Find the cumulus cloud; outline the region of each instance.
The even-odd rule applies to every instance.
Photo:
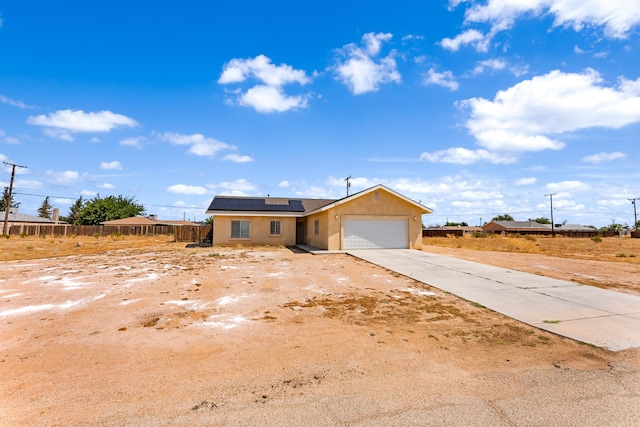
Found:
[[[528,177],[530,178],[521,178],[515,181],[514,184],[517,186],[521,186],[532,185],[537,183],[537,178],[533,177]]]
[[[98,187],[102,189],[111,190],[118,188],[114,185],[109,183],[104,183],[98,186]]]
[[[133,147],[141,149],[143,145],[143,142],[147,139],[144,137],[129,137],[121,140],[119,142],[120,145]]]
[[[467,5],[464,23],[468,26],[475,24],[487,24],[490,28],[488,33],[484,34],[475,29],[468,29],[452,39],[443,39],[440,43],[444,48],[455,51],[464,45],[471,44],[480,52],[486,51],[491,40],[497,33],[508,30],[514,27],[517,20],[531,17],[538,18],[549,16],[554,18],[553,27],[569,27],[576,31],[581,31],[586,28],[602,28],[605,37],[613,39],[626,39],[633,28],[640,24],[640,3],[626,0],[611,0],[607,1],[597,0],[530,0],[526,1],[506,0],[468,1],[450,0],[449,5],[450,10],[463,3]]]
[[[2,130],[0,130],[0,141],[4,142],[8,144],[18,144],[21,142],[16,138],[8,135]]]
[[[550,183],[545,186],[545,191],[552,192],[556,192],[560,193],[569,191],[573,193],[578,192],[587,192],[591,190],[591,186],[586,183],[579,181],[571,180],[573,181],[566,181],[555,183]]]
[[[93,112],[86,113],[82,110],[60,110],[46,115],[31,116],[27,118],[27,123],[32,125],[43,126],[45,134],[52,137],[65,140],[73,140],[72,133],[91,132],[108,132],[117,127],[133,127],[137,126],[137,121],[123,115],[113,113],[109,111]]]
[[[82,180],[87,176],[81,174],[76,171],[59,171],[47,170],[46,173],[50,180],[58,184],[70,184],[78,182]]]
[[[110,170],[121,170],[122,166],[120,162],[118,161],[113,161],[109,162],[102,162],[100,163],[100,167],[101,169]]]
[[[481,32],[477,30],[471,29],[460,34],[453,38],[445,38],[438,43],[443,47],[448,50],[456,52],[462,47],[468,45],[473,45],[479,51],[484,52],[488,50],[488,38]]]
[[[461,147],[456,147],[444,150],[440,150],[432,152],[425,152],[420,155],[420,159],[432,162],[446,163],[466,165],[484,161],[495,164],[511,164],[517,162],[517,157],[509,153],[499,153],[481,149],[473,150]]]
[[[6,104],[12,106],[17,107],[22,109],[33,108],[33,107],[28,105],[21,101],[15,100],[12,99],[1,94],[0,95],[0,103]],[[2,21],[0,17],[0,19],[0,26],[1,28],[1,23]]]
[[[253,162],[254,160],[252,157],[244,155],[232,154],[226,154],[222,159],[222,160],[227,161],[229,161],[237,163],[242,163]]]
[[[626,154],[619,152],[609,152],[611,153],[604,152],[599,153],[583,157],[581,161],[588,163],[598,163],[617,160],[621,159],[626,158]]]
[[[479,74],[483,73],[487,69],[498,71],[503,70],[507,67],[507,63],[503,58],[499,58],[486,59],[488,60],[479,61],[476,65],[473,71],[473,74]]]
[[[256,186],[245,179],[237,179],[233,181],[228,181],[222,182],[217,185],[219,187],[227,190],[238,191],[252,191],[256,190]]]
[[[444,87],[451,91],[455,91],[459,89],[459,84],[456,80],[451,71],[445,71],[441,73],[437,72],[431,67],[426,75],[423,80],[423,84],[428,85],[436,85]]]
[[[640,80],[632,81],[621,79],[615,87],[604,86],[601,76],[591,68],[581,73],[564,73],[557,70],[519,83],[508,89],[498,92],[493,100],[474,98],[463,101],[460,105],[470,111],[470,117],[465,125],[480,146],[488,150],[514,152],[536,151],[549,149],[560,150],[566,145],[556,138],[564,133],[597,127],[617,129],[627,125],[640,122],[640,98],[638,91]]]
[[[194,195],[203,195],[207,193],[207,191],[204,187],[198,186],[193,186],[181,184],[178,184],[169,186],[166,190],[169,192],[179,194]]]
[[[347,45],[336,51],[340,57],[333,69],[337,79],[349,87],[352,93],[356,95],[378,90],[381,84],[401,82],[401,76],[397,69],[397,65],[395,59],[396,51],[392,50],[388,55],[376,60],[381,51],[382,43],[391,40],[393,34],[385,33],[366,33],[361,40],[361,46],[353,43]]]
[[[288,188],[290,185],[290,183],[286,180],[282,181],[278,184],[278,187],[283,188]]]
[[[240,59],[233,59],[223,66],[223,71],[217,83],[225,85],[245,83],[248,79],[259,83],[245,91],[240,90],[229,92],[236,97],[232,103],[250,107],[261,113],[284,112],[292,109],[307,108],[311,93],[292,96],[285,94],[283,87],[290,84],[306,85],[312,81],[305,71],[295,69],[288,64],[274,65],[269,58],[264,55],[259,55],[254,58]]]
[[[158,136],[161,141],[169,142],[174,145],[190,145],[188,152],[195,155],[212,157],[216,155],[216,153],[222,150],[236,150],[235,146],[224,143],[214,138],[206,137],[201,134],[195,134],[187,135],[170,132],[166,132]]]

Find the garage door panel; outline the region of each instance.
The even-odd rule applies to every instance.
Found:
[[[403,219],[345,219],[343,225],[344,234],[343,246],[344,250],[386,248],[391,249],[409,248],[408,243],[407,222]]]

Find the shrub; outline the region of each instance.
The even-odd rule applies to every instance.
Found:
[[[534,242],[537,241],[536,237],[532,235],[526,235],[525,238],[526,240]]]
[[[593,242],[598,243],[602,242],[603,238],[598,235],[591,237],[591,239]]]
[[[9,239],[10,237],[11,236],[7,234],[3,234],[1,235],[0,236],[1,237],[2,237],[6,239]]]
[[[476,238],[486,238],[487,236],[487,234],[482,231],[476,231],[473,233],[473,237]]]

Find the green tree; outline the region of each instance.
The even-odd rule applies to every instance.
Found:
[[[86,201],[82,207],[77,213],[74,224],[83,225],[98,225],[102,222],[112,220],[132,217],[146,212],[144,206],[136,202],[135,198],[131,197],[125,197],[121,195],[115,196],[110,196],[102,198],[98,195],[93,198]]]
[[[4,189],[2,197],[0,200],[0,211],[5,211],[6,209],[7,203],[9,199],[9,189],[8,187],[4,187]],[[11,206],[9,207],[18,208],[20,204],[20,202],[16,202],[14,198],[12,196],[11,202]]]
[[[212,214],[211,216],[210,216],[204,220],[204,224],[209,225],[213,225],[214,223],[214,218]]]
[[[493,220],[490,221],[514,221],[514,219],[511,215],[507,214],[502,214],[504,215],[499,215],[491,219]]]
[[[39,217],[51,219],[52,211],[52,207],[49,201],[49,196],[46,196],[40,207],[38,210]]]
[[[68,217],[61,217],[61,219],[71,224],[79,225],[78,221],[80,212],[83,207],[84,201],[81,195],[74,203],[70,208]]]
[[[447,221],[445,224],[445,226],[468,226],[468,223],[464,222],[453,222]]]
[[[532,220],[540,224],[551,224],[551,222],[548,218],[544,217],[539,217]]]

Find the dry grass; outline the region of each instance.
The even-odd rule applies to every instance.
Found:
[[[604,238],[599,243],[589,238],[578,238],[535,236],[526,236],[512,235],[508,236],[494,235],[487,235],[487,237],[475,237],[468,235],[463,237],[428,237],[423,239],[424,245],[487,251],[541,254],[558,257],[589,260],[612,261],[631,263],[640,263],[640,239],[632,239],[628,237],[616,237]]]
[[[153,246],[155,250],[164,248],[169,249],[184,248],[185,243],[173,243],[173,236],[160,235],[154,236],[130,236],[118,235],[90,237],[86,236],[34,236],[22,237],[18,235],[13,235],[8,238],[0,237],[0,261],[24,260],[84,254],[98,254],[113,250],[129,248],[140,248]]]

